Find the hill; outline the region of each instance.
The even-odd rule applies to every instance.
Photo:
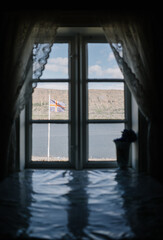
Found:
[[[123,119],[124,117],[124,91],[122,90],[102,90],[90,89],[88,95],[88,118],[91,119]],[[65,111],[63,112],[50,112],[50,119],[68,119],[69,113],[68,108],[69,110],[69,99],[68,92],[67,90],[45,89],[40,88],[36,88],[34,91],[33,95],[32,114],[32,119],[48,119],[48,115],[49,109],[48,105],[49,101],[49,94],[51,99],[59,101],[64,103],[65,105]]]

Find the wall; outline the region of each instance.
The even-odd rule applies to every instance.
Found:
[[[138,133],[139,128],[138,119],[138,106],[135,100],[132,95],[131,100],[131,107],[132,123],[132,128],[136,133],[137,135]],[[139,169],[139,163],[138,159],[139,161],[138,155],[139,157],[138,150],[138,139],[136,142],[132,143],[131,148],[131,155],[132,157],[131,164],[134,169],[138,171]]]
[[[25,167],[25,109],[23,110],[22,111],[20,115],[20,136],[19,134],[20,140],[20,145],[19,160],[19,170],[23,170]]]

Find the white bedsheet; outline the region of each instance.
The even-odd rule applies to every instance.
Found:
[[[139,175],[130,169],[125,171],[117,169],[85,170],[80,171],[70,170],[26,170],[22,172],[13,174],[0,183],[0,239],[11,239],[15,238],[26,239],[30,238],[43,239],[52,239],[56,240],[61,239],[71,240],[76,239],[91,240],[116,239],[154,239],[162,239],[163,235],[163,189],[161,185],[149,176]]]

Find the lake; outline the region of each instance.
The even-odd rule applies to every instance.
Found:
[[[121,132],[124,128],[124,124],[89,124],[88,131],[89,141],[88,139],[89,147],[89,159],[101,160],[112,159],[116,159],[115,145],[113,139],[121,137]],[[68,139],[69,133],[68,124],[50,124],[50,144],[49,142],[50,150],[50,157],[54,158],[58,160],[64,160],[68,158]],[[48,152],[48,124],[33,124],[32,139],[33,139],[32,148],[32,156],[39,160],[43,157],[43,159],[48,160],[46,159]]]

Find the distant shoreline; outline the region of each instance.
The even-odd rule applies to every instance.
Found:
[[[33,156],[32,155],[32,160],[31,158],[32,162],[38,161],[37,162],[39,161],[44,162],[66,162],[70,160],[68,158],[60,157],[49,157],[49,160],[47,157]],[[100,158],[102,159],[98,158],[91,158],[93,159],[89,159],[87,160],[91,162],[94,161],[116,161],[116,159],[110,158],[112,159],[106,158]]]

